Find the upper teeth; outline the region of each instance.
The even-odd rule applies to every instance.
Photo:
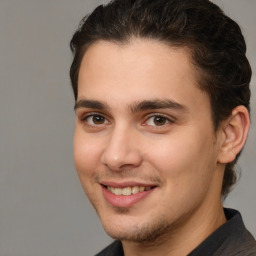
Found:
[[[141,186],[142,187],[137,186],[131,187],[120,188],[116,188],[108,186],[107,185],[107,189],[111,192],[116,195],[123,195],[128,196],[134,194],[136,194],[143,191],[147,191],[151,189],[151,187],[147,187]]]

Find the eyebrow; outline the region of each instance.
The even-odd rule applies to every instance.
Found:
[[[74,110],[78,109],[79,108],[88,108],[102,110],[107,110],[110,108],[105,103],[95,100],[88,100],[82,99],[84,100],[79,100],[75,103]]]
[[[185,105],[180,104],[175,101],[168,99],[161,100],[159,99],[154,99],[152,100],[147,100],[139,102],[137,102],[129,106],[129,109],[134,113],[142,111],[150,110],[155,109],[170,109],[179,110],[187,113],[188,109]]]
[[[138,102],[132,103],[132,104],[128,106],[128,111],[129,109],[132,113],[136,113],[142,111],[157,109],[171,109],[178,110],[183,112],[187,112],[189,110],[186,106],[169,99],[163,99],[165,100],[159,99],[155,99],[151,100],[146,100]],[[81,99],[82,100],[78,100],[75,104],[74,109],[75,110],[79,108],[88,108],[100,110],[110,110],[110,107],[106,103],[99,101],[95,100]]]

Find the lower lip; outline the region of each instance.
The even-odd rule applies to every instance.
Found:
[[[116,195],[112,193],[103,186],[102,185],[103,195],[104,197],[108,203],[115,207],[126,208],[130,207],[142,200],[146,198],[155,188],[152,189],[147,191],[143,191],[136,194],[133,194],[129,196],[120,195]]]

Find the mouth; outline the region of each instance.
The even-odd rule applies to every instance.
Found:
[[[154,188],[155,187],[145,186],[137,186],[120,188],[116,187],[109,186],[105,186],[106,189],[115,195],[121,196],[119,195],[128,196],[129,196],[137,194],[144,191],[148,191]]]
[[[102,187],[103,195],[106,201],[111,205],[115,207],[118,207],[127,208],[132,206],[147,198],[147,197],[158,187],[153,185],[135,184],[116,184],[110,183],[112,184],[108,184],[104,183],[106,184],[100,184]]]

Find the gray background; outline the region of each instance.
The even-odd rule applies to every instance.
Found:
[[[72,58],[69,48],[69,41],[81,18],[99,4],[105,1],[87,0],[0,0],[0,148],[0,256],[68,256],[93,255],[111,241],[104,233],[96,215],[87,200],[81,187],[73,165],[72,146],[72,137],[74,126],[73,97],[68,76],[69,68]],[[256,237],[256,224],[255,220],[256,212],[256,172],[254,167],[256,146],[256,128],[255,123],[256,97],[255,74],[252,81],[252,127],[246,147],[240,160],[240,164],[242,171],[242,177],[238,185],[226,201],[225,205],[239,209],[242,213],[248,228]],[[234,19],[240,23],[248,44],[248,55],[254,71],[256,71],[256,35],[255,31],[256,21],[256,0],[221,0],[216,2]]]

